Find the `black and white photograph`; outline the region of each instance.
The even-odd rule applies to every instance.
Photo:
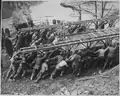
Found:
[[[2,0],[1,3],[1,52],[1,95],[82,95],[114,95],[119,96],[119,32],[119,0],[16,0],[12,1]]]

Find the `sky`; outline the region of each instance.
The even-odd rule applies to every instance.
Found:
[[[72,9],[68,8],[63,8],[65,7],[60,6],[61,1],[64,1],[62,0],[44,0],[47,1],[47,2],[40,4],[36,6],[32,6],[31,9],[32,13],[31,13],[33,21],[34,20],[38,20],[39,18],[43,19],[47,19],[43,16],[52,16],[48,18],[49,20],[52,19],[64,20],[69,21],[77,21],[78,19],[78,17],[71,17],[70,14],[74,14],[73,13]],[[85,14],[82,15],[82,20],[87,20],[92,19],[88,17],[91,17]],[[67,0],[67,2],[73,1],[71,0]]]

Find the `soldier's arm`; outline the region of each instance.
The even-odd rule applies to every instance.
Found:
[[[67,64],[64,66],[68,67],[68,64]]]
[[[99,52],[99,48],[98,50],[93,53],[98,53]]]
[[[71,61],[75,59],[76,56],[75,55],[71,55],[69,60],[71,60]]]
[[[54,57],[49,59],[49,60],[53,60],[57,59],[57,56]]]
[[[109,50],[109,45],[105,50],[105,52]]]

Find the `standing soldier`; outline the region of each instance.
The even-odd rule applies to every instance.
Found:
[[[104,70],[109,63],[109,68],[112,64],[114,59],[116,48],[117,46],[110,44],[111,45],[107,47],[106,50],[108,50],[108,54],[103,68]]]
[[[4,46],[5,36],[4,29],[2,27],[2,49],[3,49],[5,45]]]
[[[6,52],[11,58],[13,54],[13,46],[11,41],[8,36],[6,36],[5,41],[5,46]]]
[[[53,25],[56,24],[56,20],[54,18],[53,21]]]
[[[5,33],[8,37],[12,37],[10,35],[10,32],[8,28],[5,29]]]

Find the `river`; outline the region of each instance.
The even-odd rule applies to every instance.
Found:
[[[44,22],[47,18],[50,23],[52,23],[50,22],[54,19],[68,21],[77,21],[78,19],[78,13],[77,15],[74,11],[73,13],[73,10],[69,8],[65,8],[60,5],[61,1],[62,0],[48,0],[48,1],[41,4],[35,5],[37,6],[33,6],[29,9],[31,10],[31,15],[34,22],[34,23],[38,23],[43,20]],[[92,19],[92,16],[88,14],[82,14],[82,20],[88,20]]]
[[[52,20],[54,19],[68,21],[77,21],[78,19],[78,13],[77,15],[75,11],[74,13],[73,10],[69,8],[65,8],[60,5],[61,1],[62,0],[48,0],[48,1],[41,4],[34,5],[30,7],[31,12],[31,16],[35,24],[37,24],[41,21],[46,21],[47,18],[50,24],[52,24]],[[2,20],[2,28],[8,28],[12,31],[16,31],[15,30],[12,26],[12,17],[9,18],[3,19]],[[86,20],[93,19],[91,18],[93,17],[88,14],[83,14],[82,12],[82,20]],[[70,16],[73,15],[75,16]]]
[[[44,21],[45,22],[47,18],[49,22],[51,24],[52,24],[52,20],[54,19],[68,21],[77,21],[78,19],[78,15],[75,11],[74,13],[73,10],[69,8],[65,8],[60,5],[61,1],[62,0],[46,0],[48,1],[41,4],[38,4],[30,7],[31,12],[31,16],[35,24],[39,24],[40,21]],[[10,17],[11,18],[2,19],[2,27],[5,28],[10,28],[8,29],[13,30],[13,28],[11,24],[12,24],[12,18]],[[82,16],[81,16],[82,18],[80,19],[84,20],[88,20],[93,19],[92,15],[85,13],[82,12]],[[111,4],[106,4],[109,5]]]

